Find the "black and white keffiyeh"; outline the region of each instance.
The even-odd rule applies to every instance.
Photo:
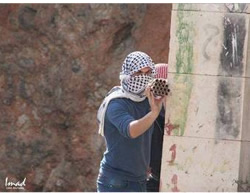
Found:
[[[122,66],[122,71],[120,74],[121,86],[117,86],[112,88],[107,95],[98,109],[97,118],[99,125],[99,135],[100,133],[103,137],[104,135],[104,125],[105,115],[107,108],[108,105],[111,100],[117,98],[127,98],[133,100],[131,101],[139,102],[143,101],[146,97],[143,93],[145,89],[148,84],[153,78],[155,75],[155,68],[154,63],[153,63],[151,58],[146,54],[142,52],[138,51],[130,53],[127,57],[126,57]],[[152,69],[152,73],[149,75],[144,75],[132,76],[132,75],[140,70],[145,67],[149,67]]]
[[[126,57],[122,66],[122,71],[120,74],[121,85],[123,89],[131,93],[142,96],[145,89],[148,84],[153,78],[155,74],[155,67],[153,62],[151,58],[146,54],[142,52],[138,51],[134,52],[133,52]],[[149,67],[153,70],[152,71],[151,75],[144,75],[144,74],[136,76],[132,76],[132,75],[140,70],[145,67]]]

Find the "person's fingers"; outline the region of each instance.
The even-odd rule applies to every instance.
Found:
[[[149,92],[149,94],[151,101],[153,98],[153,94],[150,90]]]
[[[161,96],[154,96],[156,97],[154,98],[158,100],[162,98]]]
[[[150,91],[150,96],[152,103],[152,105],[155,105],[156,104],[156,100],[154,95],[152,91]]]
[[[167,96],[164,96],[163,102],[165,106],[167,101]]]
[[[154,97],[157,102],[158,102],[162,101],[164,97],[162,96],[157,96],[155,97]]]
[[[150,87],[148,85],[145,90],[145,94],[148,98],[150,94]]]
[[[164,101],[164,97],[162,97],[158,99],[154,99],[156,100],[156,104],[159,106],[163,106],[162,105]]]
[[[166,94],[163,98],[163,101],[166,101],[166,97],[167,99]]]

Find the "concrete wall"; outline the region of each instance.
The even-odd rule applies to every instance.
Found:
[[[169,62],[169,79],[172,92],[167,101],[166,116],[161,175],[161,191],[250,191],[250,123],[249,119],[250,99],[250,92],[249,33],[249,4],[174,4],[172,11]]]

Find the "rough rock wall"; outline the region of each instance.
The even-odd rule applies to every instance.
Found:
[[[104,96],[111,87],[119,83],[118,76],[124,58],[130,51],[139,50],[147,52],[155,62],[167,62],[170,24],[171,4],[149,4],[71,4],[1,4],[0,9],[0,191],[6,191],[5,182],[6,177],[13,182],[21,181],[26,177],[25,191],[95,191],[95,183],[104,147],[104,140],[97,134],[96,111]]]

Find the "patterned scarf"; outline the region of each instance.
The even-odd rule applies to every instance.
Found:
[[[154,78],[155,74],[155,68],[154,63],[153,63],[151,58],[146,54],[142,52],[138,51],[134,52],[133,52],[127,56],[122,66],[122,71],[120,74],[121,85],[123,89],[129,92],[137,95],[142,96],[145,89],[149,82]],[[151,75],[144,75],[132,76],[132,75],[140,70],[145,67],[149,67],[153,70],[152,71]]]
[[[155,78],[162,78],[167,79],[168,75],[168,64],[164,63],[157,63],[159,64],[155,64],[156,75]]]

